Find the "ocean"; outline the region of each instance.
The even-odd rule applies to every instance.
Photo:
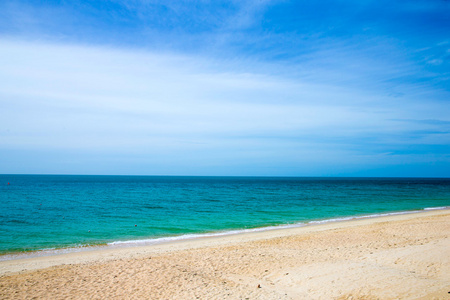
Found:
[[[21,175],[0,175],[0,261],[26,254],[36,255],[75,251],[80,251],[88,246],[114,246],[141,245],[208,235],[219,235],[244,231],[267,230],[274,227],[302,226],[313,223],[368,217],[387,214],[398,214],[427,209],[440,209],[450,207],[450,179],[412,178],[370,178],[216,177],[138,176]]]

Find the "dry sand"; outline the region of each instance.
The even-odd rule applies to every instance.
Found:
[[[112,249],[0,262],[0,299],[220,299],[450,299],[450,210],[442,210],[412,214],[330,223],[305,227],[200,239],[160,245],[120,249]]]

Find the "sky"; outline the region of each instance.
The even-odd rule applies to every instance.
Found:
[[[414,0],[254,1],[194,1],[118,0],[77,1],[1,0],[0,5],[0,174],[192,175],[219,176],[329,176],[450,177],[450,0]]]

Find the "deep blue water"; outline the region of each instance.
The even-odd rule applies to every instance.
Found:
[[[425,179],[407,178],[403,179],[375,178],[312,178],[248,177],[173,177],[151,176],[70,176],[48,175],[0,175],[0,254],[30,251],[52,248],[76,247],[83,245],[95,245],[121,241],[147,239],[253,228],[337,218],[450,206],[450,179]]]

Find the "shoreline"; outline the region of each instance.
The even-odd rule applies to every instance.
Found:
[[[87,246],[78,248],[60,249],[52,250],[48,255],[28,256],[40,251],[26,253],[21,257],[16,256],[12,259],[0,261],[0,276],[8,274],[45,268],[61,265],[102,261],[116,258],[115,254],[122,255],[127,258],[143,255],[157,254],[174,251],[218,246],[291,236],[323,231],[368,225],[376,223],[398,221],[430,216],[450,214],[450,207],[438,207],[420,210],[368,215],[311,221],[307,223],[300,223],[289,225],[274,226],[243,230],[230,231],[219,233],[206,234],[179,239],[173,238],[161,242],[136,245],[131,241],[129,245],[121,246],[102,245],[98,246]],[[57,253],[52,252],[60,250],[63,252]]]
[[[447,206],[443,207],[433,207],[407,211],[398,211],[360,215],[339,217],[328,219],[319,219],[303,222],[288,224],[284,224],[244,229],[237,229],[194,234],[185,234],[177,236],[172,236],[144,239],[107,242],[90,245],[82,245],[74,247],[52,248],[21,252],[13,252],[0,255],[0,264],[5,261],[11,261],[44,257],[48,257],[76,253],[82,253],[94,251],[112,250],[116,249],[142,247],[161,245],[186,241],[188,242],[206,238],[223,237],[259,232],[263,232],[277,230],[293,229],[308,226],[314,226],[322,224],[335,223],[394,216],[401,215],[418,214],[433,211],[450,210],[450,207]],[[2,274],[0,266],[0,275]]]

